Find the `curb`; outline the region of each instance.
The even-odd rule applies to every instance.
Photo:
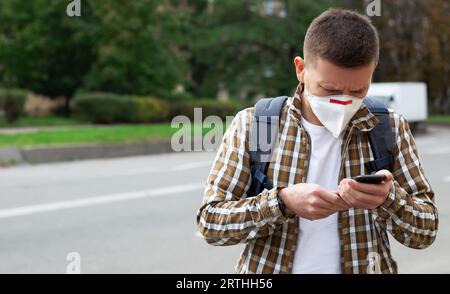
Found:
[[[121,144],[96,144],[73,146],[56,146],[21,148],[0,148],[0,165],[24,164],[28,163],[33,164],[80,160],[90,159],[113,158],[133,156],[157,154],[174,152],[171,146],[171,140],[164,141],[154,141],[133,143]]]
[[[0,167],[4,165],[22,164],[24,161],[21,150],[18,148],[11,147],[13,148],[4,148],[0,149]]]

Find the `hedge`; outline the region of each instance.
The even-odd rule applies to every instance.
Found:
[[[159,99],[151,97],[134,97],[133,100],[136,107],[134,116],[134,122],[158,122],[167,121],[169,117],[170,111],[168,103]]]
[[[168,119],[169,112],[169,108],[167,103],[152,97],[143,97],[119,95],[110,93],[85,93],[76,96],[74,99],[74,113],[75,117],[83,121],[87,121],[95,123],[143,123],[164,121]]]
[[[242,102],[237,100],[231,100],[221,101],[214,99],[200,99],[196,100],[189,100],[183,101],[171,102],[170,109],[170,114],[171,118],[172,118],[178,115],[183,115],[188,117],[193,120],[194,116],[194,108],[201,108],[202,112],[202,116],[203,120],[206,116],[214,115],[224,119],[228,116],[233,116],[239,111],[248,106]]]
[[[23,112],[27,94],[28,92],[24,90],[20,89],[0,89],[0,108],[4,111],[4,115],[6,122],[10,123],[15,121],[21,116]]]
[[[220,101],[213,99],[193,99],[173,100],[169,103],[165,101],[152,97],[144,97],[120,95],[109,93],[85,93],[76,96],[74,100],[74,114],[78,119],[95,123],[102,123],[106,124],[113,123],[143,123],[169,121],[174,117],[179,115],[183,115],[194,119],[194,108],[201,108],[203,120],[207,116],[214,115],[224,119],[228,116],[233,116],[240,110],[247,106],[240,101],[234,100]]]

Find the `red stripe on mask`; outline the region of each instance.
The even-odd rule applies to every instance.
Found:
[[[329,102],[331,103],[343,105],[348,105],[352,103],[352,100],[342,101],[334,99],[330,99]]]

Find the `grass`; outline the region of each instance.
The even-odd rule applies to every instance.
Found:
[[[45,117],[21,117],[16,121],[12,123],[8,123],[0,116],[0,128],[10,128],[29,127],[33,127],[56,126],[62,126],[77,125],[81,123],[72,118],[61,117],[57,116],[47,116]]]
[[[172,128],[168,122],[161,124],[133,125],[97,126],[87,126],[71,127],[66,129],[42,130],[36,132],[8,134],[0,134],[0,147],[12,146],[21,147],[37,146],[58,145],[69,145],[92,144],[107,144],[130,143],[134,142],[166,139],[170,139],[174,133],[180,129]],[[203,128],[202,134],[206,133],[211,129]]]
[[[446,123],[450,124],[450,115],[430,115],[427,121],[429,122],[438,123]]]
[[[0,119],[0,127],[17,128],[22,127],[67,126],[67,128],[49,129],[26,133],[0,134],[0,147],[14,146],[18,147],[67,145],[96,144],[113,144],[170,139],[179,129],[171,127],[169,123],[137,125],[133,124],[96,126],[92,125],[82,125],[73,119],[60,117],[24,117],[12,124],[7,124]],[[450,124],[450,115],[430,115],[427,121],[431,122],[446,123]],[[211,129],[203,128],[202,134],[206,133]]]

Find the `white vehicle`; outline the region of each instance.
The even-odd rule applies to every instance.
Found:
[[[410,124],[412,129],[415,129],[419,123],[424,121],[428,118],[427,99],[427,88],[425,83],[421,82],[393,82],[391,83],[372,83],[369,89],[367,96],[372,97],[381,101],[388,107],[403,115],[407,119]]]

